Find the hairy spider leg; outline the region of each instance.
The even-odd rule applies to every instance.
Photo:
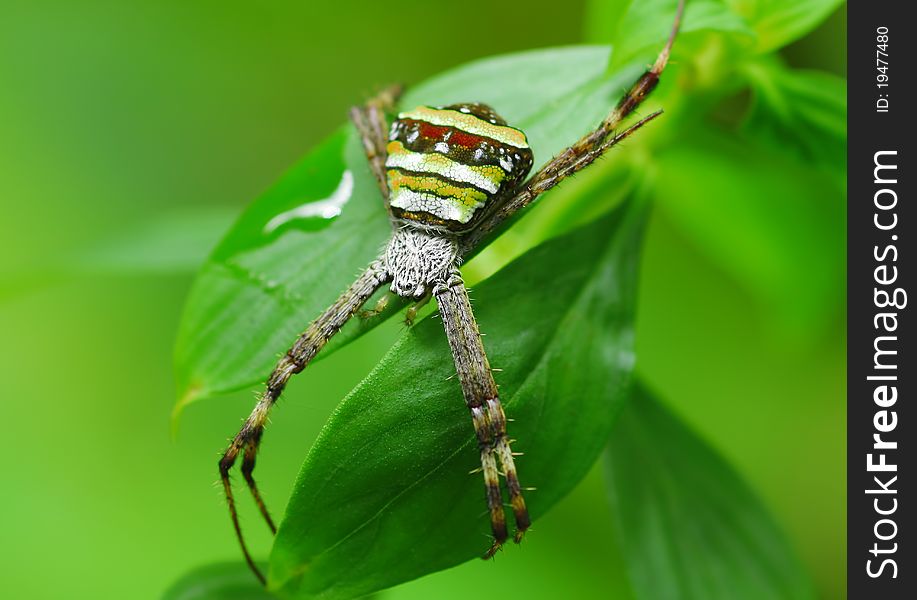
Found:
[[[386,146],[388,142],[388,125],[386,112],[392,109],[400,96],[403,88],[399,85],[393,85],[386,88],[375,97],[367,101],[364,105],[351,108],[350,117],[359,134],[372,172],[381,191],[386,208],[388,208],[389,192],[385,169],[385,162],[387,155]]]
[[[684,7],[684,0],[679,0],[674,23],[668,40],[654,63],[630,88],[599,126],[553,158],[529,178],[516,194],[512,195],[467,236],[462,247],[466,253],[475,248],[486,237],[514,214],[528,205],[539,196],[557,185],[563,180],[589,165],[611,148],[661,113],[658,111],[643,119],[620,135],[616,135],[615,131],[626,117],[635,111],[655,88],[667,63],[680,26]]]
[[[490,558],[505,542],[508,535],[497,466],[498,460],[503,471],[516,525],[514,540],[519,543],[530,522],[506,431],[506,419],[477,324],[474,318],[469,297],[457,268],[446,281],[438,282],[433,289],[467,406],[471,413],[480,451],[486,496],[494,539],[491,547],[483,557]]]
[[[255,460],[269,413],[292,376],[302,371],[327,342],[390,277],[381,262],[376,261],[360,275],[352,285],[301,334],[293,345],[279,361],[267,380],[265,389],[254,409],[219,461],[219,471],[232,522],[246,561],[263,585],[266,579],[251,557],[243,536],[229,476],[240,452],[244,452],[241,470],[255,501],[272,532],[276,532],[276,528],[252,476]]]

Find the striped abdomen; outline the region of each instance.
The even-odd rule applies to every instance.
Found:
[[[523,131],[509,127],[489,106],[481,104],[459,104],[440,108],[420,107],[400,114],[392,126],[386,164],[387,177],[390,190],[390,206],[394,217],[433,227],[459,231],[471,229],[494,202],[500,200],[526,176],[532,165],[532,154]]]

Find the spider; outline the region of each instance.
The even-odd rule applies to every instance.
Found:
[[[680,0],[670,36],[653,65],[642,74],[598,127],[559,154],[526,180],[534,158],[523,131],[510,127],[491,107],[480,103],[463,103],[434,108],[423,106],[400,113],[389,129],[385,115],[396,104],[400,88],[393,86],[350,113],[390,218],[393,232],[384,250],[357,278],[352,285],[305,330],[275,366],[254,409],[219,461],[219,471],[234,528],[246,562],[263,585],[267,581],[250,554],[242,534],[229,474],[242,453],[241,472],[272,534],[277,530],[253,477],[256,457],[270,411],[293,375],[302,371],[331,338],[356,314],[376,291],[387,283],[394,294],[416,302],[407,314],[408,323],[431,297],[436,299],[464,397],[477,438],[493,541],[482,557],[490,559],[509,537],[500,480],[502,473],[515,522],[514,541],[518,544],[531,523],[507,433],[507,422],[469,298],[459,270],[462,259],[517,212],[568,177],[592,164],[596,159],[663,112],[655,111],[617,134],[616,129],[655,88],[666,64],[681,20],[684,1]],[[375,314],[381,306],[363,313]]]

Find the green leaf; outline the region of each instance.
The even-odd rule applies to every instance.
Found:
[[[794,70],[785,67],[776,61],[760,61],[743,68],[754,93],[754,104],[743,127],[747,134],[781,152],[794,151],[801,160],[818,164],[832,170],[839,181],[843,181],[846,175],[847,127],[847,96],[846,81],[838,76],[818,71]]]
[[[611,503],[634,593],[638,600],[720,600],[780,600],[809,599],[815,597],[809,580],[791,548],[757,496],[720,455],[638,384],[632,398],[615,424],[605,456]]]
[[[269,600],[277,598],[262,587],[244,562],[230,562],[210,565],[198,568],[181,577],[163,595],[162,600]]]
[[[670,34],[674,21],[678,0],[645,0],[625,2],[609,2],[601,0],[593,0],[588,4],[587,39],[613,43],[618,50],[612,62],[612,66],[629,61],[648,52],[656,54]],[[735,13],[724,0],[688,0],[682,22],[674,48],[675,60],[695,60],[697,55],[703,53],[701,49],[715,39],[732,46],[752,47],[755,35],[743,18]]]
[[[181,324],[175,354],[179,399],[176,412],[191,401],[259,384],[273,367],[277,354],[287,348],[298,333],[352,281],[356,273],[376,257],[390,230],[378,189],[371,177],[360,144],[348,125],[319,146],[246,210],[214,252],[194,283]],[[404,99],[403,106],[474,100],[489,103],[513,124],[526,130],[538,163],[544,161],[596,125],[643,68],[637,63],[606,75],[610,49],[606,47],[571,47],[497,57],[457,68],[411,90]],[[351,323],[322,354],[328,354],[380,322]]]
[[[757,34],[758,41],[756,49],[758,53],[767,53],[784,46],[803,36],[817,26],[842,4],[842,0],[726,0],[736,12],[744,17]]]
[[[348,598],[397,584],[480,556],[488,545],[489,525],[480,474],[468,474],[479,465],[479,453],[440,320],[430,316],[405,333],[372,373],[338,406],[304,463],[272,551],[269,586],[289,598]],[[491,364],[503,370],[496,375],[517,450],[525,452],[518,465],[522,484],[538,488],[526,497],[535,522],[582,478],[601,450],[627,391],[633,360],[633,316],[638,255],[645,211],[632,201],[595,223],[535,248],[475,288],[472,294]],[[530,543],[538,543],[535,529]]]

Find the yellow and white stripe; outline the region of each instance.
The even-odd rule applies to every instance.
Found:
[[[386,168],[398,168],[416,172],[436,174],[459,183],[466,183],[492,194],[497,192],[501,183],[507,175],[500,167],[492,165],[470,166],[452,160],[441,154],[435,153],[418,153],[408,150],[400,141],[393,141],[388,144],[387,148],[388,156],[385,164]]]
[[[508,126],[493,124],[472,114],[450,109],[438,109],[422,106],[399,114],[399,119],[410,119],[424,121],[432,125],[453,127],[468,133],[490,138],[504,144],[518,148],[528,148],[526,136],[522,131]]]
[[[452,184],[436,177],[406,174],[392,169],[388,174],[388,183],[393,195],[407,189],[417,192],[428,192],[443,197],[449,197],[470,205],[477,203],[482,204],[486,202],[489,197],[486,193],[474,188]]]
[[[453,221],[464,224],[469,222],[477,209],[483,206],[483,202],[472,200],[462,200],[452,197],[446,198],[430,193],[418,192],[408,188],[403,188],[396,193],[392,193],[391,206],[413,213],[428,213],[440,219],[447,221]]]
[[[456,221],[463,224],[468,223],[478,208],[483,207],[489,197],[486,193],[474,188],[456,185],[435,177],[406,174],[393,169],[388,172],[388,180],[391,191],[391,206],[410,212],[426,212],[444,220]]]

